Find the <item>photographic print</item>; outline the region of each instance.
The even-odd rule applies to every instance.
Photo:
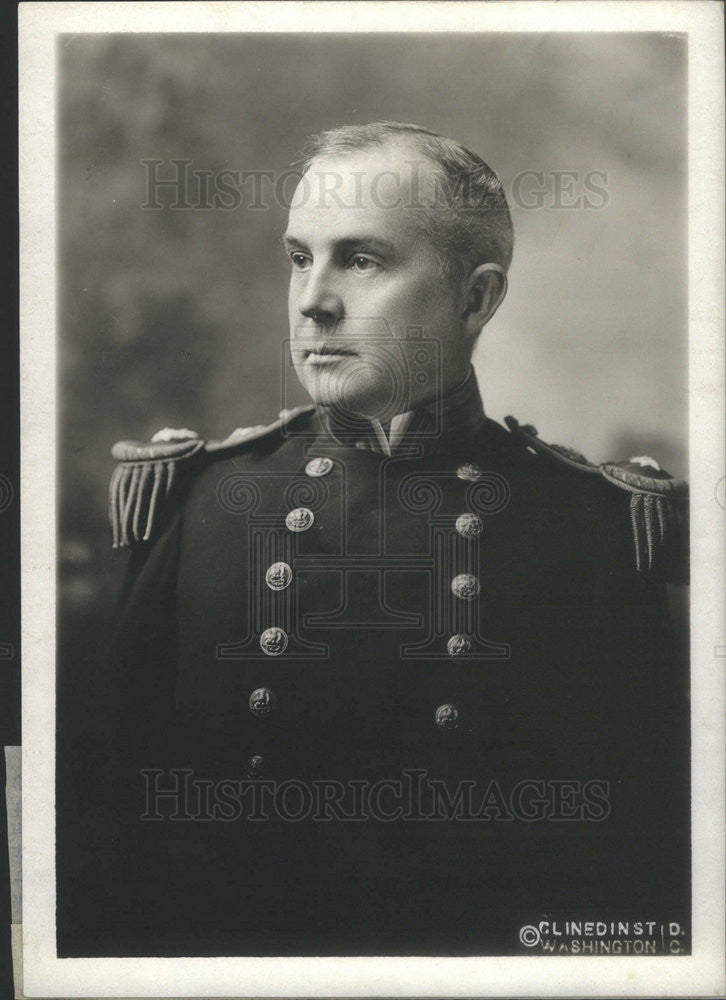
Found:
[[[722,549],[704,547],[723,527],[721,373],[711,371],[722,349],[718,248],[707,261],[693,200],[715,174],[702,161],[708,131],[691,112],[700,85],[714,102],[700,111],[716,121],[721,101],[705,71],[720,10],[708,4],[592,5],[264,4],[83,5],[26,4],[21,12],[21,89],[26,155],[51,120],[47,164],[32,163],[20,201],[25,234],[24,441],[31,508],[23,539],[28,601],[48,625],[26,624],[23,922],[26,996],[503,994],[512,990],[652,994],[717,987],[722,827],[718,698]],[[42,174],[53,179],[45,223],[30,201]],[[37,60],[53,85],[43,102],[32,70]]]

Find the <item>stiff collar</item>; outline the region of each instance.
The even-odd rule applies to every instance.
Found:
[[[390,456],[412,447],[430,454],[440,447],[442,440],[471,434],[481,427],[486,419],[474,369],[471,366],[465,380],[453,390],[421,407],[394,416],[389,424],[382,424],[379,420],[354,417],[328,407],[317,407],[323,428],[337,443]]]

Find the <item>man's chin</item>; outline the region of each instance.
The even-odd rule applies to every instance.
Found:
[[[339,371],[326,369],[316,372],[298,370],[300,381],[316,405],[333,408],[339,413],[367,419],[378,419],[385,422],[406,408],[395,389],[390,385],[381,385],[372,380],[361,379],[352,375],[349,366],[341,365]]]
[[[395,414],[388,401],[381,401],[366,395],[359,396],[350,393],[318,392],[313,391],[309,394],[316,405],[329,408],[341,415],[348,415],[357,419],[362,418],[368,420],[377,419],[384,423],[390,420]]]

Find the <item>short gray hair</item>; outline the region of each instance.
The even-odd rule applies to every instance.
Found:
[[[344,154],[383,144],[397,138],[407,140],[436,168],[437,198],[430,210],[421,213],[421,225],[436,247],[445,274],[463,277],[481,263],[498,263],[506,273],[511,262],[513,246],[513,231],[510,212],[501,182],[493,170],[476,154],[458,142],[415,124],[381,121],[359,125],[342,125],[309,137],[303,150],[302,169],[304,173],[319,158]]]

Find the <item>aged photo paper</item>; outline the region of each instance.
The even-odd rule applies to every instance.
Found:
[[[724,7],[712,2],[524,2],[23,3],[19,9],[23,748],[7,748],[16,993],[25,997],[478,996],[707,996],[724,994],[724,511]]]

